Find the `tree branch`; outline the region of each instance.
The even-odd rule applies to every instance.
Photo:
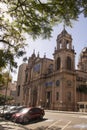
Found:
[[[3,39],[1,39],[0,42],[4,43],[14,48],[14,45],[12,45],[7,41]]]

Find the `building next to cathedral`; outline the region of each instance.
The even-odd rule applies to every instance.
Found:
[[[71,36],[64,28],[62,32],[57,36],[57,40],[56,41],[57,45],[53,53],[54,59],[50,59],[45,56],[42,58],[39,57],[39,53],[36,57],[35,51],[29,58],[28,63],[24,72],[25,74],[24,80],[23,78],[22,81],[24,81],[21,87],[23,92],[23,95],[21,95],[21,91],[18,88],[19,85],[20,87],[20,83],[19,80],[17,81],[18,83],[17,90],[19,92],[17,96],[18,97],[22,96],[23,97],[22,102],[22,104],[29,106],[41,106],[47,109],[58,110],[67,110],[76,111],[79,109],[87,111],[87,47],[86,47],[82,50],[78,64],[78,69],[75,69],[75,56],[76,54],[73,46],[72,45],[72,38]],[[22,79],[21,78],[22,75],[19,75],[21,76],[18,79]],[[21,101],[18,103],[21,104]],[[23,71],[23,68],[22,70],[19,71]]]

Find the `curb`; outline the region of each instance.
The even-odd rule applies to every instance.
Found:
[[[87,115],[87,112],[77,112],[67,111],[63,111],[51,110],[46,110],[44,111],[49,112],[60,113],[73,114],[78,114],[83,115]]]

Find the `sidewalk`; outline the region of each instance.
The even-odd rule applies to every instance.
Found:
[[[87,112],[79,112],[69,111],[65,111],[53,110],[46,110],[44,111],[50,112],[59,113],[63,113],[72,114],[76,114],[87,115]]]
[[[8,121],[4,119],[0,118],[0,130],[32,130],[30,129],[29,129],[20,124],[17,124],[13,122]]]

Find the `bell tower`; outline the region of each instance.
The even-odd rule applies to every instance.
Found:
[[[72,45],[72,38],[70,34],[65,30],[65,27],[62,32],[57,36],[57,41],[56,39],[57,45],[56,49],[55,47],[54,56],[54,66],[55,80],[56,84],[55,87],[55,92],[59,93],[59,99],[58,101],[59,105],[59,109],[62,108],[62,110],[69,110],[76,109],[72,106],[75,106],[76,100],[76,96],[75,92],[76,88],[75,83],[76,85],[76,80],[75,63],[75,54],[76,54],[73,46]],[[57,84],[58,81],[59,84]],[[58,86],[60,87],[57,87]]]
[[[54,54],[55,64],[54,62],[55,66],[54,70],[57,71],[62,71],[60,72],[68,70],[70,71],[74,71],[75,69],[75,54],[74,47],[72,47],[72,38],[70,34],[68,34],[66,30],[65,31],[65,27],[62,32],[57,36],[57,41],[56,39],[57,43],[57,48],[56,46]]]
[[[82,52],[81,52],[79,61],[78,65],[78,69],[82,71],[87,72],[87,47],[83,48]]]

